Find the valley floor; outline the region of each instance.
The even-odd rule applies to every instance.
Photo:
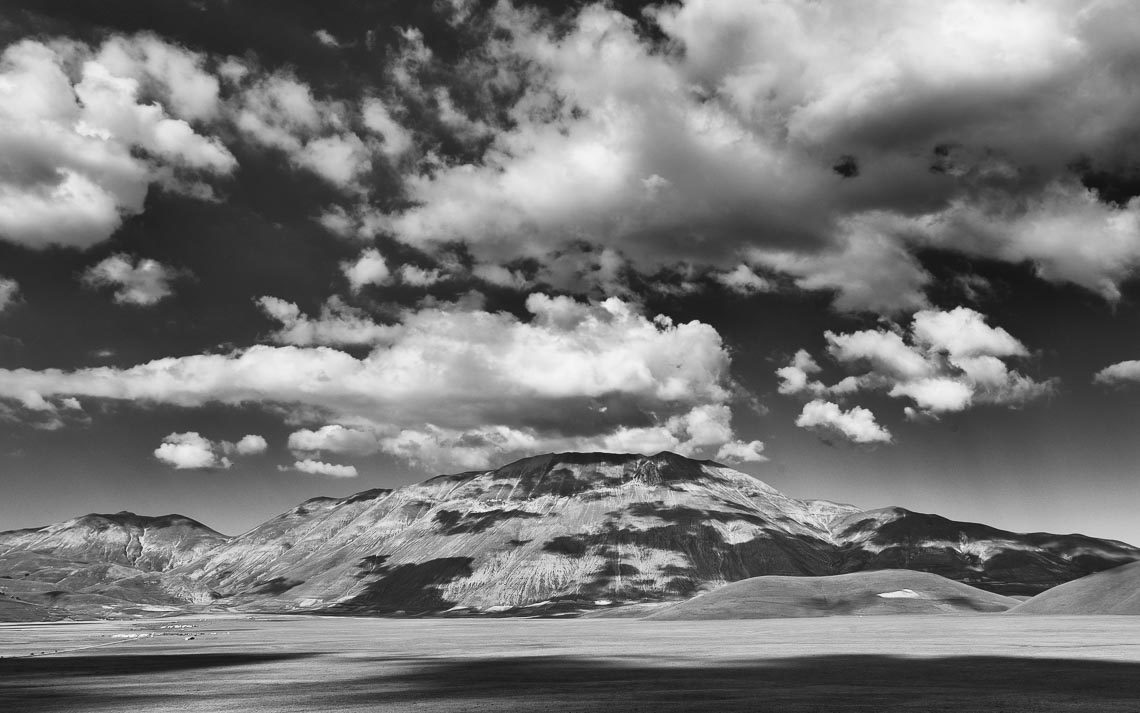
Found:
[[[29,713],[79,711],[229,711],[247,713],[298,711],[517,711],[568,712],[793,711],[802,713],[875,712],[1130,712],[1140,711],[1140,617],[1053,617],[982,615],[941,617],[903,616],[696,622],[661,622],[611,619],[525,620],[359,619],[270,616],[182,617],[140,621],[0,625],[0,710]]]

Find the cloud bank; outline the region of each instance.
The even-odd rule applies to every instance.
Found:
[[[0,369],[0,398],[56,398],[71,396],[193,407],[211,403],[259,405],[279,404],[306,419],[325,418],[319,428],[296,431],[288,446],[298,452],[364,453],[382,451],[430,468],[451,465],[480,467],[509,454],[559,449],[586,449],[649,452],[668,450],[740,460],[760,460],[763,443],[736,441],[731,423],[735,387],[729,374],[730,358],[717,331],[702,322],[675,323],[665,315],[649,319],[634,305],[615,298],[592,303],[535,293],[525,301],[529,320],[503,312],[490,312],[467,300],[406,311],[397,323],[367,327],[374,349],[361,358],[330,347],[293,345],[346,341],[336,327],[343,314],[333,311],[319,324],[304,320],[291,304],[267,299],[261,305],[286,324],[277,337],[283,346],[257,345],[227,353],[164,358],[127,368],[102,367],[73,370]]]
[[[830,385],[816,377],[823,370],[807,350],[798,351],[789,364],[776,370],[780,394],[812,397],[796,423],[805,428],[825,426],[856,443],[890,442],[890,433],[876,424],[873,413],[859,406],[846,412],[826,398],[850,399],[861,393],[878,392],[910,402],[903,410],[908,418],[935,418],[940,414],[963,411],[983,403],[1014,407],[1054,393],[1056,380],[1037,381],[1009,367],[1008,360],[1028,358],[1029,350],[1005,329],[987,324],[985,316],[967,307],[958,307],[951,310],[922,310],[914,314],[908,329],[884,328],[845,333],[826,332],[827,354],[842,369],[851,373]]]
[[[461,88],[481,100],[467,103],[468,119],[488,127],[489,142],[473,161],[449,164],[427,163],[404,174],[411,208],[374,215],[374,224],[411,245],[428,249],[461,240],[486,263],[506,263],[521,255],[541,259],[579,239],[606,245],[646,272],[675,262],[768,271],[788,275],[801,289],[835,291],[838,309],[894,313],[928,306],[925,290],[932,279],[914,255],[932,247],[1010,262],[1030,261],[1045,280],[1074,283],[1113,300],[1140,260],[1140,202],[1101,196],[1081,183],[1091,171],[1121,172],[1136,161],[1134,116],[1140,108],[1140,64],[1132,37],[1140,30],[1128,4],[959,0],[932,7],[883,0],[840,9],[805,0],[757,3],[693,0],[646,11],[664,40],[649,41],[631,18],[599,5],[587,5],[567,25],[550,21],[541,13],[500,3],[482,20],[487,40],[478,52],[461,60],[471,84]],[[431,77],[456,76],[413,35],[396,76],[421,95],[450,90]]]

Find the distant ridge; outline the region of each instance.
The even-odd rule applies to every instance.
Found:
[[[127,565],[146,571],[162,570],[188,562],[229,539],[199,522],[181,515],[143,516],[127,511],[111,514],[90,514],[47,526],[0,533],[0,555],[15,551],[40,552],[62,558],[91,562],[103,562]]]
[[[1124,543],[1075,535],[1021,534],[897,508],[867,510],[827,501],[793,499],[752,477],[719,464],[666,452],[655,454],[562,453],[532,456],[495,469],[439,476],[395,490],[373,489],[342,498],[312,498],[238,536],[226,537],[194,520],[173,514],[153,519],[131,513],[94,514],[37,529],[0,533],[0,592],[98,617],[138,611],[140,607],[218,607],[227,609],[377,615],[440,614],[555,614],[635,603],[680,601],[733,582],[759,576],[814,577],[887,570],[928,572],[993,593],[1031,595],[1088,574],[1139,559],[1140,550]]]

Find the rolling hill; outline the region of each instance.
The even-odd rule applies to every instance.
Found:
[[[696,620],[808,617],[841,615],[945,614],[1005,611],[1018,604],[1016,600],[969,586],[934,574],[905,570],[882,570],[820,577],[762,576],[735,582],[711,592],[666,607],[645,618],[653,620]]]
[[[1060,585],[1026,601],[1012,609],[1010,613],[1031,614],[1084,615],[1106,614],[1127,615],[1140,615],[1140,562],[1134,562]]]

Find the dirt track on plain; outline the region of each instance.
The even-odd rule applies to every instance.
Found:
[[[0,710],[30,713],[78,711],[227,711],[250,713],[289,711],[646,711],[791,711],[809,713],[905,711],[983,712],[1140,711],[1140,617],[1052,617],[983,615],[964,617],[919,616],[696,622],[658,622],[631,620],[458,620],[273,617],[184,617],[151,621],[0,625]]]

